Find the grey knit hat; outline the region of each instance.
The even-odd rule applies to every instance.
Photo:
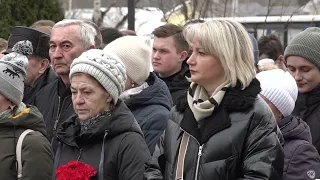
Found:
[[[284,54],[285,62],[289,56],[297,56],[302,57],[306,59],[312,63],[317,67],[320,69],[320,28],[316,27],[311,27],[299,33],[294,37],[286,48]]]
[[[115,105],[118,100],[119,95],[124,91],[125,87],[126,79],[126,75],[125,66],[119,58],[115,55],[109,52],[98,49],[90,49],[82,54],[72,62],[71,67],[70,73],[69,77],[71,78],[73,74],[78,73],[85,73],[90,75],[98,81],[111,96]]]
[[[12,52],[4,56],[0,60],[0,93],[11,101],[16,105],[19,105],[22,101],[23,97],[24,85],[24,81],[26,77],[26,72],[28,65],[28,58],[27,56],[33,54],[33,49],[31,41],[19,41],[12,47]]]

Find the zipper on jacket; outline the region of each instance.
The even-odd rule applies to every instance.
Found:
[[[198,143],[199,147],[197,160],[196,169],[195,180],[199,179],[198,178],[199,169],[200,163],[200,159],[202,155],[202,152],[204,144],[201,145],[200,143],[195,137],[188,133],[184,130],[181,128],[180,129],[185,133],[186,133],[191,137]]]
[[[54,124],[53,131],[54,133],[56,130],[57,126],[60,116],[60,103],[61,99],[59,95],[58,100],[58,109],[56,119]]]
[[[203,145],[199,146],[199,148],[198,155],[196,169],[195,180],[199,179],[198,178],[199,169],[200,159],[202,155]]]
[[[80,148],[79,151],[79,155],[77,159],[78,162],[81,158],[82,154],[82,148]]]

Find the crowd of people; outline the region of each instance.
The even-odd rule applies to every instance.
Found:
[[[9,39],[0,38],[0,144],[0,179],[13,180],[19,179],[26,180],[163,180],[189,179],[204,180],[210,179],[237,180],[253,179],[258,180],[315,180],[320,178],[320,94],[320,28],[316,27],[307,28],[294,37],[287,47],[283,47],[277,35],[273,34],[264,36],[257,40],[238,22],[231,20],[216,20],[212,21],[192,20],[182,27],[168,23],[157,28],[152,32],[153,37],[138,36],[134,31],[105,27],[99,27],[90,21],[67,19],[55,23],[49,20],[39,20],[29,27],[17,26],[12,29]]]

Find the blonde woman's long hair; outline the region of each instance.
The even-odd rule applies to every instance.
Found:
[[[231,20],[216,20],[210,21],[204,23],[192,24],[186,27],[183,33],[186,39],[189,44],[195,41],[199,41],[199,43],[206,53],[213,55],[220,60],[224,70],[226,80],[231,83],[232,88],[233,86],[234,88],[239,80],[242,85],[242,89],[248,87],[251,82],[255,77],[255,70],[254,61],[253,46],[250,38],[247,31],[245,29],[241,24],[235,21]]]

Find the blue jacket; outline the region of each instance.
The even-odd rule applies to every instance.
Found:
[[[293,116],[289,116],[277,122],[280,128],[284,138],[284,153],[285,157],[284,161],[283,180],[304,180],[315,179],[320,178],[320,158],[316,148],[312,144],[312,140],[309,126],[302,120]]]
[[[172,106],[172,100],[169,89],[167,88],[166,84],[153,73],[150,74],[146,82],[148,83],[149,87],[148,87],[138,94],[130,97],[125,103],[133,113],[143,132],[147,144],[151,153],[153,153],[156,144],[165,128],[167,120],[168,120],[170,111]]]

